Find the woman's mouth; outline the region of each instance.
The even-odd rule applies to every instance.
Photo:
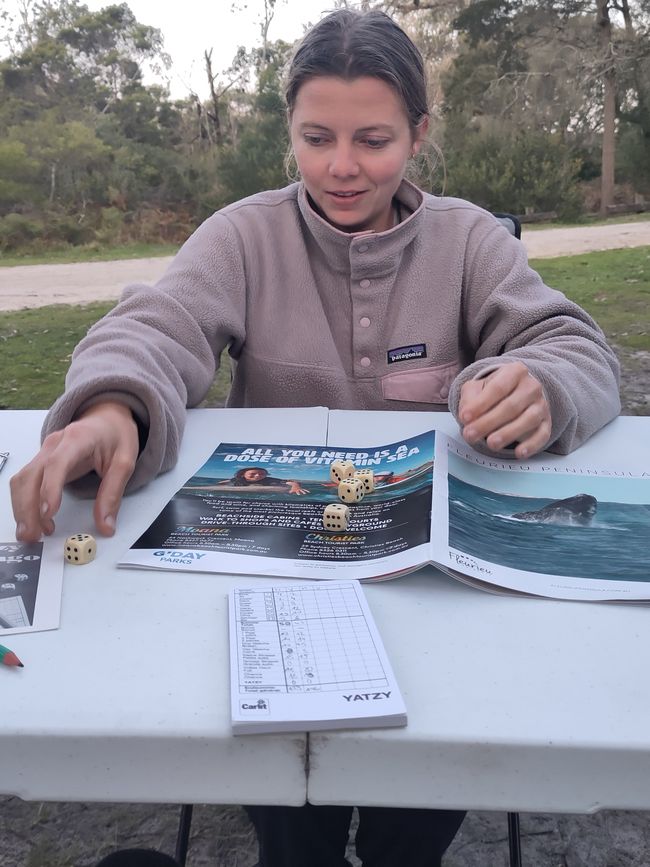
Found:
[[[338,204],[345,206],[355,204],[363,194],[364,191],[327,191],[327,195]]]

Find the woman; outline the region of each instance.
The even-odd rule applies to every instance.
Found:
[[[214,487],[253,487],[255,488],[264,487],[282,490],[292,494],[300,495],[308,493],[297,481],[272,477],[265,468],[259,467],[246,467],[238,470],[232,478],[218,483]]]
[[[209,218],[186,243],[156,287],[130,286],[118,306],[91,330],[75,352],[64,392],[46,419],[42,451],[11,481],[18,539],[30,541],[52,532],[64,483],[79,479],[92,491],[92,474],[99,478],[93,515],[100,533],[112,535],[123,491],[138,487],[176,462],[186,407],[198,404],[210,386],[221,351],[227,346],[234,366],[228,406],[324,406],[355,409],[452,410],[468,443],[523,459],[547,447],[565,454],[618,414],[617,363],[600,330],[585,312],[548,287],[528,267],[524,249],[490,214],[464,201],[427,195],[404,179],[408,164],[423,146],[429,118],[422,58],[405,33],[385,14],[341,9],[327,16],[306,35],[292,59],[286,91],[291,142],[302,182],[236,202]],[[261,867],[331,867],[343,865],[351,807],[247,808],[259,834]],[[462,820],[463,812],[361,808],[356,846],[365,867],[436,866]]]

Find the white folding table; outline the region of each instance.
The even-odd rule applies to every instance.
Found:
[[[373,441],[368,438],[367,413],[284,410],[191,410],[178,466],[123,502],[115,538],[99,540],[97,560],[85,567],[66,566],[60,630],[13,636],[6,641],[25,663],[24,671],[0,671],[4,709],[0,717],[0,792],[28,799],[301,805],[305,802],[517,811],[590,812],[605,808],[650,809],[650,698],[642,671],[650,652],[648,607],[525,599],[491,595],[463,585],[433,568],[367,588],[367,595],[406,700],[409,722],[405,729],[233,737],[230,732],[226,600],[230,586],[273,579],[116,569],[117,560],[219,441],[361,446],[385,444],[433,427],[457,432],[449,414],[373,413]],[[650,472],[650,418],[619,418],[568,459],[544,455],[538,461],[599,463],[608,455]],[[36,452],[43,412],[0,412],[0,451],[10,450],[10,462],[0,474],[0,542],[13,540],[14,526],[9,506],[8,478]],[[73,532],[93,532],[91,504],[66,495],[57,522],[57,543]]]

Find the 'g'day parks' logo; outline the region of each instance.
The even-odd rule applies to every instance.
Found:
[[[240,700],[240,711],[244,714],[255,716],[268,716],[270,713],[270,708],[268,700],[263,698],[260,698],[256,700]]]

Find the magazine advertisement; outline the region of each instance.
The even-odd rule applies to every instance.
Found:
[[[312,578],[365,578],[410,571],[431,560],[431,515],[434,433],[429,432],[378,448],[366,449],[262,445],[221,443],[206,462],[172,498],[145,533],[135,543],[120,565],[237,574],[254,574]],[[330,478],[330,465],[337,460],[352,461],[356,469],[372,469],[375,489],[350,507],[348,527],[338,532],[325,531],[323,520],[325,506],[339,502],[338,483]]]
[[[576,461],[567,467],[537,457],[533,462],[504,461],[482,455],[448,437],[438,433],[436,454],[435,489],[446,494],[436,498],[433,545],[437,564],[463,580],[476,578],[476,586],[490,585],[544,597],[587,600],[645,601],[650,599],[650,468],[635,471],[582,465],[576,452]]]

